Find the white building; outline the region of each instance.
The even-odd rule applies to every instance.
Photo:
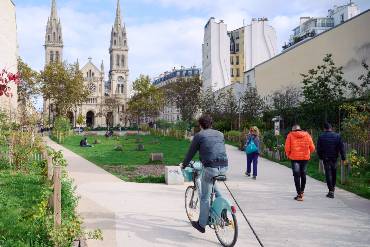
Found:
[[[300,25],[293,29],[293,33],[290,37],[289,43],[284,45],[282,49],[286,49],[308,38],[311,38],[338,25],[339,25],[361,13],[357,5],[351,1],[349,3],[344,5],[338,6],[334,6],[334,8],[328,10],[328,17],[300,17]]]
[[[0,0],[0,65],[0,70],[6,69],[10,72],[15,73],[17,72],[18,44],[17,39],[16,8],[12,0]],[[17,92],[17,87],[14,85],[10,85],[13,97],[0,96],[0,110],[5,111],[14,121],[16,118],[18,101]]]
[[[210,88],[214,91],[224,87],[230,84],[230,39],[227,33],[227,26],[222,20],[218,22],[215,21],[215,18],[211,17],[205,26],[204,31],[204,41],[202,45],[202,71],[203,86],[205,89]]]

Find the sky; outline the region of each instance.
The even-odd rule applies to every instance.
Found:
[[[248,25],[252,18],[267,17],[277,33],[279,49],[288,40],[292,29],[299,25],[299,16],[326,16],[329,9],[336,5],[346,4],[350,0],[215,0],[121,0],[121,6],[122,18],[126,25],[129,49],[128,61],[130,73],[129,78],[130,85],[140,74],[148,75],[152,78],[175,67],[183,66],[188,67],[193,65],[201,67],[202,61],[202,53],[201,49],[204,26],[210,17],[214,17],[218,20],[222,19],[227,24],[228,30],[233,30],[242,26],[243,22]],[[115,19],[116,0],[57,0],[57,11],[62,23],[64,44],[64,60],[71,63],[79,59],[81,67],[88,61],[88,57],[92,57],[92,62],[99,66],[103,59],[107,76],[109,67],[109,52],[110,32]],[[16,3],[19,52],[20,56],[34,69],[41,70],[44,65],[44,42],[47,19],[50,14],[51,0],[12,0]],[[370,8],[370,0],[356,0],[355,2],[363,12]]]

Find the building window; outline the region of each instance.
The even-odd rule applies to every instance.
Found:
[[[121,65],[123,68],[125,63],[124,60],[125,58],[123,54],[121,57]]]
[[[234,64],[233,57],[233,56],[230,57],[231,63],[232,66]]]
[[[232,67],[231,70],[231,77],[234,77],[234,71]]]
[[[340,19],[342,24],[344,21],[344,14],[341,14]]]
[[[116,40],[114,38],[114,45],[116,45]]]
[[[118,55],[116,55],[116,65],[119,66],[120,66],[120,56]]]
[[[61,36],[59,36],[59,43],[61,40]]]
[[[247,75],[247,84],[250,84],[250,75]]]
[[[124,40],[124,46],[127,46],[127,42],[128,41]]]
[[[92,77],[94,77],[94,72],[92,72]]]
[[[236,43],[236,45],[235,52],[239,52],[239,43]]]
[[[48,42],[50,42],[50,35],[48,35]]]
[[[56,56],[55,61],[58,62],[60,61],[60,56],[59,51],[56,51]]]
[[[236,56],[236,65],[239,65],[239,56]]]
[[[54,52],[52,51],[50,51],[50,62],[53,62],[54,60]]]
[[[55,43],[56,39],[56,34],[57,33],[53,32],[53,40]]]
[[[236,77],[239,77],[240,75],[240,71],[238,67],[236,70]]]

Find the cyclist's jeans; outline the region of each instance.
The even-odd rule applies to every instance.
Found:
[[[227,171],[228,167],[218,167],[220,168],[205,167],[202,174],[201,183],[201,192],[200,190],[201,196],[200,206],[199,225],[203,227],[204,227],[208,224],[210,205],[210,196],[212,191],[213,181],[212,183],[212,178],[219,175],[225,175]],[[218,189],[216,183],[215,185],[215,189],[216,197],[217,197],[221,196],[220,192]]]

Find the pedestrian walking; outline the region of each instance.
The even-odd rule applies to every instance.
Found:
[[[294,199],[298,201],[303,201],[305,187],[306,183],[306,179],[307,165],[311,155],[314,151],[315,147],[311,137],[308,132],[301,130],[300,126],[297,124],[292,127],[292,131],[288,135],[285,144],[285,150],[287,157],[291,160],[292,168],[297,195]]]
[[[251,171],[251,166],[253,162],[253,179],[256,179],[257,175],[257,169],[259,153],[259,148],[260,144],[259,137],[259,130],[256,126],[252,126],[254,127],[251,127],[249,132],[246,138],[245,150],[247,158],[247,168],[246,173],[245,171],[246,176],[250,177]]]
[[[324,123],[324,131],[319,137],[317,143],[317,153],[319,157],[323,162],[325,171],[326,180],[329,192],[326,196],[329,198],[334,198],[334,194],[336,182],[337,166],[337,162],[338,156],[340,153],[342,162],[346,162],[346,155],[344,149],[344,145],[342,141],[341,136],[333,131],[332,126],[328,123]]]

